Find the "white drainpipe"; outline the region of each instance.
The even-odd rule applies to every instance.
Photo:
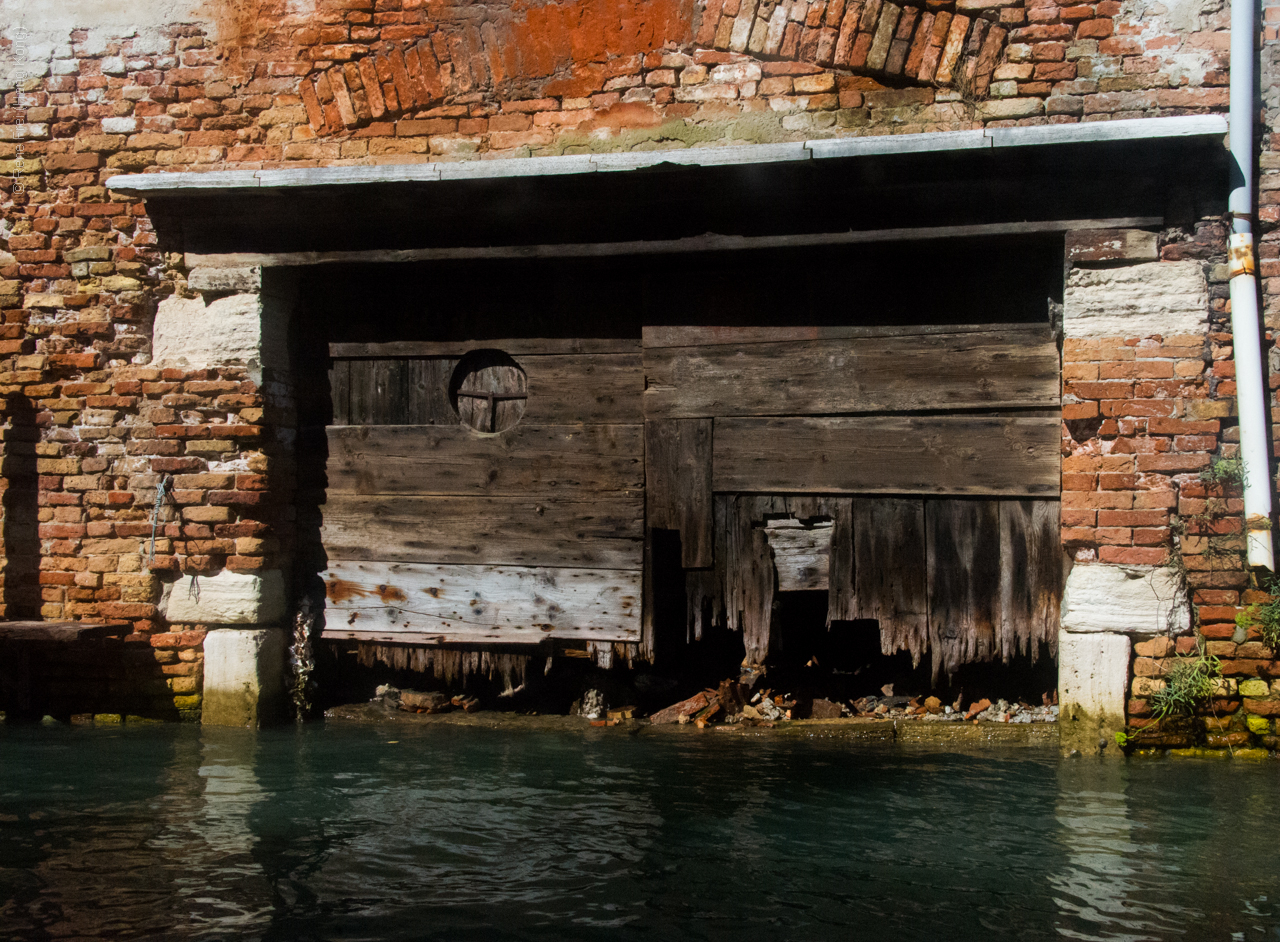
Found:
[[[1275,571],[1271,529],[1272,494],[1268,429],[1268,391],[1265,387],[1252,229],[1254,133],[1255,118],[1254,87],[1257,30],[1253,0],[1231,0],[1231,26],[1229,140],[1236,176],[1230,193],[1228,206],[1234,223],[1230,240],[1230,294],[1243,478],[1248,565]]]

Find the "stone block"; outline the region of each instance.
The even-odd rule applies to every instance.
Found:
[[[172,623],[192,623],[208,625],[268,624],[284,617],[286,605],[283,577],[279,569],[258,573],[240,573],[227,570],[213,576],[185,576],[165,586],[159,606],[160,615]]]
[[[1200,263],[1196,261],[1152,262],[1105,269],[1074,268],[1068,276],[1064,300],[1064,331],[1067,338],[1115,337],[1134,338],[1205,333],[1208,319],[1208,286]]]
[[[202,724],[210,726],[257,727],[283,717],[284,707],[285,635],[283,630],[272,628],[223,628],[210,632],[205,641]]]
[[[1270,687],[1266,681],[1258,678],[1251,678],[1239,682],[1238,689],[1240,695],[1252,698],[1267,698],[1270,694]]]
[[[188,277],[188,286],[193,290],[203,292],[230,292],[253,293],[260,291],[262,283],[262,270],[260,266],[230,268],[197,268],[192,270]]]
[[[1130,643],[1127,635],[1110,633],[1074,634],[1063,631],[1059,636],[1060,745],[1065,754],[1075,750],[1085,755],[1120,754],[1114,742],[1114,734],[1124,728],[1129,671]]]
[[[1074,565],[1067,580],[1061,607],[1061,623],[1064,631],[1074,633],[1100,632],[1148,634],[1155,632],[1183,632],[1190,629],[1190,611],[1175,574],[1167,567],[1147,567],[1093,563]]]
[[[1159,256],[1157,233],[1134,229],[1091,229],[1066,232],[1066,259],[1071,264],[1084,264],[1126,261],[1133,262],[1148,262],[1158,260]]]
[[[242,293],[219,298],[206,304],[203,299],[167,298],[159,304],[155,318],[152,347],[152,365],[171,366],[192,370],[234,365],[255,369],[264,367],[287,368],[288,360],[286,341],[287,309],[264,294]]]

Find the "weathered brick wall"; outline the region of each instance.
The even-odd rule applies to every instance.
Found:
[[[266,390],[239,370],[160,371],[147,365],[157,302],[186,288],[179,259],[165,257],[142,205],[118,198],[102,184],[119,172],[263,168],[547,155],[1101,120],[1226,110],[1226,4],[1172,4],[1165,13],[1137,18],[1114,0],[1068,6],[1039,1],[929,0],[920,6],[856,0],[609,0],[516,5],[410,0],[327,0],[290,4],[264,1],[213,6],[208,22],[161,25],[130,37],[85,25],[65,36],[40,36],[19,50],[9,34],[0,47],[35,73],[17,89],[5,85],[0,124],[0,392],[5,396],[7,466],[31,465],[6,496],[6,615],[128,620],[136,643],[194,626],[166,626],[156,610],[163,575],[288,567],[290,461],[276,431],[288,425],[288,389]],[[1124,390],[1088,396],[1112,423],[1094,439],[1109,449],[1069,461],[1069,475],[1094,475],[1089,491],[1122,502],[1069,508],[1072,547],[1100,558],[1155,560],[1177,502],[1201,461],[1229,446],[1215,426],[1227,413],[1148,415],[1114,402],[1166,400],[1229,409],[1229,376],[1207,368],[1194,375],[1135,372],[1206,364],[1194,350],[1119,344],[1116,350],[1069,350],[1072,383],[1120,383]],[[164,475],[175,485],[151,559],[151,506]],[[169,695],[199,697],[199,675],[173,670]]]

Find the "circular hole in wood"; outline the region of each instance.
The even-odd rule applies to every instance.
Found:
[[[450,399],[463,424],[481,432],[496,433],[514,427],[521,419],[527,403],[527,378],[524,370],[507,354],[498,350],[476,350],[465,355],[455,369],[450,384]]]

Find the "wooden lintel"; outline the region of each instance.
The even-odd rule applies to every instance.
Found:
[[[330,264],[370,264],[499,259],[529,259],[667,254],[822,246],[1059,233],[1078,229],[1153,228],[1164,225],[1163,216],[1057,220],[926,227],[908,227],[838,232],[745,236],[710,233],[678,239],[549,244],[265,253],[256,252],[200,254],[186,252],[185,261],[188,268],[208,267],[217,268],[256,266],[271,267],[308,266]]]

